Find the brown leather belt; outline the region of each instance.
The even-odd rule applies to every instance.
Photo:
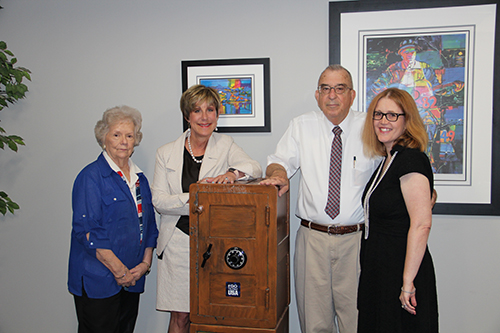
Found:
[[[364,223],[360,223],[355,225],[344,226],[330,225],[323,225],[312,222],[305,220],[301,220],[301,225],[315,230],[327,233],[330,235],[342,235],[355,232],[364,230]]]

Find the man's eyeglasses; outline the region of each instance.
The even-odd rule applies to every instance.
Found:
[[[388,121],[391,122],[397,122],[400,116],[405,116],[405,114],[403,112],[402,114],[390,112],[388,113],[384,113],[379,111],[375,111],[373,114],[373,120],[383,120],[381,119],[385,116]]]
[[[353,89],[344,84],[340,84],[333,87],[326,85],[322,85],[317,88],[320,93],[325,95],[330,94],[331,90],[333,90],[337,95],[341,95],[345,93],[349,90],[351,90]]]

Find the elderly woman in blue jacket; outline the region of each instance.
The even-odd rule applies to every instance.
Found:
[[[148,181],[141,170],[130,159],[135,147],[139,145],[142,138],[141,128],[142,120],[140,112],[126,105],[105,110],[102,120],[98,121],[95,127],[95,136],[103,150],[98,159],[85,167],[79,174],[74,183],[72,199],[73,217],[69,263],[68,289],[74,296],[76,311],[79,324],[78,332],[133,332],[138,312],[140,293],[144,292],[145,278],[151,267],[153,250],[156,246],[158,232],[156,225],[151,193]]]

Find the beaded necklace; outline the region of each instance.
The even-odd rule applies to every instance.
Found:
[[[187,137],[188,143],[188,149],[191,156],[194,162],[201,164],[203,162],[203,158],[200,160],[196,159],[196,158],[193,153],[190,140],[191,133],[191,129],[188,129]]]

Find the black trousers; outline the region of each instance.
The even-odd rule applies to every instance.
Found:
[[[133,333],[138,313],[139,303],[139,293],[134,293],[126,291],[122,289],[118,294],[104,299],[95,299],[89,298],[84,289],[82,296],[74,296],[77,317],[79,325],[78,328],[78,333]]]

